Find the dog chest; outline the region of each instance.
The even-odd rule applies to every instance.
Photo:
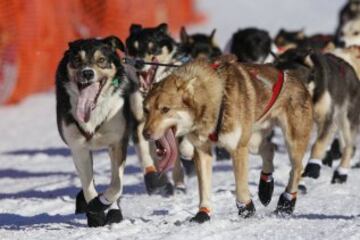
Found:
[[[225,133],[219,135],[219,144],[231,150],[234,150],[237,146],[242,134],[242,129],[240,126],[236,126],[231,132]]]
[[[74,146],[81,147],[85,146],[91,149],[97,149],[106,147],[112,144],[117,143],[121,140],[125,131],[126,125],[126,120],[123,111],[122,104],[121,104],[108,110],[108,115],[100,119],[101,115],[99,112],[96,119],[92,119],[87,123],[86,128],[81,124],[72,123],[68,125],[63,122],[62,127],[64,137],[69,146]],[[93,115],[97,114],[95,111]]]

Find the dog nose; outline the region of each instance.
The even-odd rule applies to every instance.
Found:
[[[87,80],[91,80],[94,76],[95,74],[93,70],[89,69],[86,69],[82,71],[82,77],[86,79]]]
[[[145,140],[149,140],[151,137],[151,133],[148,129],[144,129],[143,131],[143,135],[145,139]]]

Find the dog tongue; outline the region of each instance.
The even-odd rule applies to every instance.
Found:
[[[77,106],[76,109],[76,113],[79,120],[83,122],[88,122],[90,118],[91,112],[95,106],[95,101],[100,88],[100,84],[99,82],[95,82],[80,91],[80,95],[78,98]]]
[[[159,165],[158,167],[160,172],[164,172],[172,168],[173,168],[174,165],[178,155],[178,151],[176,141],[175,135],[172,129],[170,127],[165,133],[163,137],[159,139],[159,143],[160,143],[164,150],[162,155],[162,159],[159,161]]]

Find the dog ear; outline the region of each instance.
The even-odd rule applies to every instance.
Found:
[[[184,26],[182,26],[180,32],[180,39],[181,43],[187,43],[188,41],[188,37],[189,37]]]
[[[131,25],[129,30],[130,34],[136,33],[142,30],[142,25],[138,24],[133,24]]]
[[[305,34],[304,29],[304,28],[301,29],[299,29],[301,30],[296,33],[296,38],[302,40],[300,39],[304,39],[305,38]]]
[[[210,38],[213,42],[215,34],[216,33],[216,29],[217,28],[213,29],[210,35]]]
[[[216,28],[214,28],[211,33],[209,39],[210,37],[210,40],[213,46],[217,46],[217,42],[216,44],[214,37],[216,32]]]
[[[195,83],[197,79],[197,77],[193,77],[192,79],[186,81],[185,86],[185,88],[187,91],[191,96],[194,95],[195,87]]]
[[[81,39],[79,39],[68,43],[69,50],[70,49],[72,49],[76,48],[76,47],[78,44],[79,43],[83,40]]]
[[[114,36],[109,36],[104,39],[103,40],[104,43],[111,46],[113,50],[119,49],[120,50],[123,52],[125,52],[125,48],[123,43],[122,42],[118,37]]]
[[[158,30],[163,33],[168,33],[168,24],[166,23],[162,23],[160,24],[155,28]]]
[[[314,49],[310,48],[306,49],[305,49],[303,53],[304,64],[310,67],[311,69],[314,65],[314,62],[312,56],[315,52]]]

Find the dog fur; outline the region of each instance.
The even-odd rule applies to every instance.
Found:
[[[348,0],[348,1],[345,5],[341,10],[339,14],[339,23],[335,33],[335,35],[338,43],[339,42],[341,41],[340,38],[341,38],[343,34],[341,33],[344,26],[345,25],[350,21],[359,17],[360,17],[360,1],[358,0]]]
[[[173,64],[180,65],[188,56],[182,52],[179,46],[168,32],[168,25],[164,23],[154,27],[148,28],[144,28],[140,25],[134,23],[130,28],[130,34],[126,41],[129,56],[152,62],[155,60],[167,64]],[[161,81],[166,76],[172,72],[174,68],[170,67],[161,67],[156,67],[155,73],[151,82],[147,87],[135,93],[130,97],[132,106],[135,113],[137,123],[134,131],[136,135],[135,141],[144,169],[152,166],[156,166],[156,161],[157,157],[154,150],[155,146],[146,142],[142,134],[144,125],[143,98],[151,87],[152,83]],[[184,189],[184,173],[180,164],[177,163],[173,171],[173,179],[176,187]],[[180,143],[181,156],[187,159],[192,159],[193,155],[193,146],[184,138]],[[145,72],[147,73],[153,68],[146,65],[136,66],[139,73],[140,82],[142,80],[142,73]],[[166,173],[161,175],[166,178]]]
[[[220,58],[220,67],[216,71],[205,61],[199,60],[188,63],[176,70],[164,80],[156,84],[151,90],[147,96],[144,103],[146,114],[145,130],[149,135],[150,139],[157,139],[163,135],[165,130],[171,128],[175,130],[177,136],[187,136],[195,148],[195,163],[198,177],[200,197],[199,212],[195,217],[194,221],[203,222],[199,217],[204,209],[210,209],[212,164],[211,147],[212,143],[208,137],[216,127],[222,102],[224,111],[221,128],[217,144],[226,148],[232,155],[236,186],[236,199],[240,214],[240,206],[252,203],[248,186],[248,152],[251,147],[251,142],[257,131],[268,129],[277,122],[283,130],[287,145],[292,166],[289,182],[285,191],[289,193],[297,192],[302,170],[302,162],[309,139],[313,121],[311,100],[310,96],[302,83],[289,73],[285,73],[285,82],[282,90],[276,102],[268,113],[260,119],[263,113],[264,109],[272,94],[272,87],[278,76],[278,70],[270,65],[260,65],[236,63],[236,56]],[[264,146],[258,150],[263,157],[263,172],[272,173],[273,169],[273,158],[264,157]],[[253,72],[257,73],[255,78]]]
[[[360,117],[357,109],[360,103],[360,83],[354,70],[348,63],[332,54],[323,54],[319,52],[311,52],[307,50],[293,49],[286,52],[278,58],[277,66],[281,69],[284,69],[296,71],[299,78],[306,84],[311,95],[314,106],[315,120],[317,127],[317,138],[312,148],[310,159],[304,173],[304,177],[310,177],[317,178],[320,173],[320,169],[321,159],[325,157],[325,152],[337,129],[339,131],[344,147],[342,151],[343,153],[339,167],[335,170],[332,182],[338,182],[337,176],[340,174],[345,177],[349,168],[355,142],[355,137],[358,130]],[[316,170],[313,170],[317,164]]]
[[[193,59],[200,57],[208,58],[209,59],[213,59],[221,55],[221,51],[219,47],[215,42],[215,38],[216,28],[209,35],[201,33],[197,33],[195,34],[189,35],[184,27],[182,27],[180,33],[180,47],[183,52],[188,56],[189,56]]]
[[[233,35],[231,40],[230,49],[230,53],[238,57],[238,61],[242,62],[251,63],[267,63],[272,62],[273,58],[271,54],[272,48],[272,39],[267,31],[255,28],[248,28],[244,29],[240,29],[235,33]]]
[[[360,46],[350,46],[352,47],[341,48],[337,48],[329,52],[344,60],[353,67],[359,79],[360,79]]]
[[[355,45],[360,45],[360,17],[347,21],[340,29],[339,36],[339,42],[346,47],[349,47]]]
[[[117,53],[117,49],[124,51],[124,46],[117,37],[111,36],[104,39],[82,39],[69,43],[69,48],[65,53],[58,67],[56,77],[57,121],[59,132],[63,140],[70,148],[77,171],[80,178],[84,196],[89,211],[97,213],[99,209],[92,209],[90,204],[99,201],[107,208],[121,196],[123,182],[123,174],[128,142],[130,112],[127,103],[126,96],[130,91],[132,83],[125,75],[124,68]],[[96,191],[94,182],[92,150],[109,148],[111,163],[111,183],[104,193],[100,195]],[[94,84],[101,84],[90,113],[87,109],[87,115],[83,120],[82,115],[78,113],[81,97],[86,88],[90,88]],[[103,223],[93,223],[88,217],[89,226],[103,225]],[[118,81],[114,86],[113,81]]]
[[[276,36],[274,41],[279,53],[284,53],[286,50],[296,48],[314,49],[319,50],[324,52],[333,50],[335,47],[335,39],[333,35],[325,34],[317,34],[310,36],[306,36],[304,30],[294,31],[289,31],[281,29]]]

